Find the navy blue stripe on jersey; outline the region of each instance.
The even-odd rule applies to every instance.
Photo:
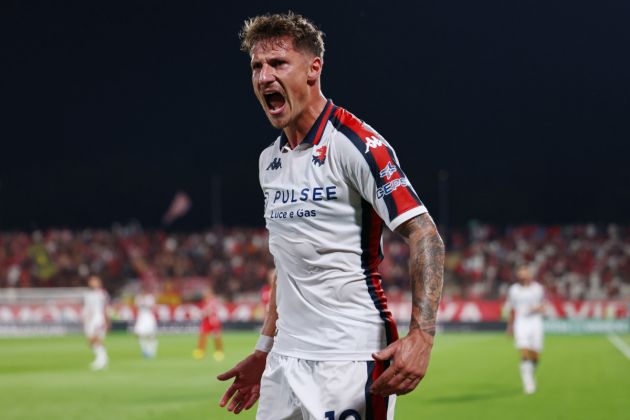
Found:
[[[328,112],[331,115],[335,108],[331,100],[327,100],[327,101],[325,106],[305,137],[302,143],[310,143],[315,145],[318,144],[324,130],[325,125],[330,118],[325,118]],[[280,144],[279,143],[280,151],[287,144],[288,140],[286,135],[282,129]],[[323,123],[324,127],[320,127]]]
[[[383,254],[381,246],[381,239],[383,228],[383,222],[369,202],[361,198],[362,221],[361,242],[362,256],[361,254],[362,264],[362,268],[370,272],[377,270],[378,266],[383,258]]]
[[[391,343],[397,339],[397,333],[395,324],[391,314],[386,307],[386,301],[380,286],[381,282],[381,275],[376,271],[383,256],[380,244],[383,226],[383,222],[369,203],[362,199],[361,202],[362,213],[361,236],[361,246],[362,250],[361,261],[369,294],[380,317],[383,321],[387,344]]]
[[[391,320],[388,318],[391,316],[388,312],[384,310],[381,304],[380,300],[376,291],[377,289],[375,283],[376,282],[380,283],[381,278],[379,273],[371,273],[365,270],[366,282],[369,293],[375,306],[379,312],[379,316],[380,316],[384,323],[385,332],[386,336],[386,341],[388,345],[395,341],[393,338],[393,328]]]
[[[279,150],[283,151],[282,150],[284,147],[288,142],[288,138],[285,133],[283,129],[281,132],[279,146]]]
[[[374,415],[372,405],[372,394],[370,393],[370,389],[373,383],[372,376],[374,368],[374,361],[366,361],[367,369],[367,379],[365,387],[365,402],[366,400],[365,409],[365,420],[374,420]]]
[[[321,113],[309,132],[304,141],[312,144],[317,145],[320,141],[324,131],[326,125],[334,108],[335,108],[331,100],[329,99]]]
[[[380,170],[374,157],[371,152],[365,153],[365,144],[361,137],[350,128],[342,123],[343,122],[334,115],[330,117],[336,129],[346,136],[357,149],[367,162],[378,189],[384,185],[384,182],[380,175]],[[397,206],[393,196],[391,194],[383,196],[383,199],[386,205],[390,219],[391,220],[398,216]]]

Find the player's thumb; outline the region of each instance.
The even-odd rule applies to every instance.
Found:
[[[389,346],[382,350],[378,352],[373,353],[372,356],[374,360],[379,361],[385,361],[391,359],[395,352],[395,343],[393,343],[389,345]]]

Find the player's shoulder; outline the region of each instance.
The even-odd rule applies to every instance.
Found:
[[[280,134],[270,143],[261,151],[260,156],[261,158],[266,155],[272,154],[276,151],[278,151],[281,149],[280,146],[282,135]]]
[[[269,150],[273,150],[278,149],[279,151],[279,145],[281,141],[282,137],[282,134],[279,134],[276,138],[265,147],[262,152],[263,153]]]
[[[280,144],[282,140],[282,135],[278,135],[278,137],[262,150],[259,156],[259,170],[262,174],[262,172],[273,160],[275,155],[279,153],[281,149]]]
[[[520,289],[520,284],[517,282],[509,286],[508,291],[509,294],[513,294],[518,292]]]
[[[335,141],[343,141],[337,139],[345,139],[351,141],[358,140],[364,143],[369,139],[377,138],[381,140],[384,140],[382,136],[372,127],[363,120],[344,108],[335,105],[330,120],[335,131],[336,136],[334,136]]]
[[[393,152],[391,146],[378,131],[361,119],[342,107],[335,107],[330,118],[333,131],[330,140],[332,146],[331,151],[333,155],[343,160],[353,160],[357,159],[368,162],[377,161],[375,162],[392,160]]]

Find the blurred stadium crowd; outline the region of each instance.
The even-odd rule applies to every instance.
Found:
[[[137,226],[118,226],[108,230],[59,230],[0,233],[0,287],[29,287],[84,286],[88,274],[99,274],[114,297],[130,284],[138,284],[138,279],[152,282],[164,295],[163,300],[178,300],[182,279],[203,279],[197,284],[212,283],[217,293],[228,299],[242,293],[258,291],[265,281],[266,272],[274,264],[267,247],[267,235],[264,229],[239,228],[219,229],[193,233],[176,233],[143,230]],[[538,280],[544,283],[552,295],[569,299],[600,299],[630,296],[630,227],[585,225],[555,226],[532,225],[501,228],[489,225],[472,224],[464,231],[453,232],[449,235],[445,280],[445,294],[452,297],[500,299],[513,281],[513,269],[516,264],[528,262],[534,266]],[[385,259],[381,265],[386,290],[405,292],[408,287],[407,261],[408,249],[401,238],[387,231],[384,237]]]

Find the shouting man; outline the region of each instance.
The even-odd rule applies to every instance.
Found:
[[[396,396],[412,391],[424,377],[429,361],[436,328],[436,318],[443,280],[444,246],[434,224],[406,176],[392,147],[377,131],[322,95],[320,80],[324,62],[323,35],[312,22],[299,15],[289,13],[254,17],[246,21],[241,33],[242,49],[250,55],[253,90],[271,124],[282,131],[278,138],[261,153],[259,164],[260,183],[265,197],[264,213],[277,275],[263,329],[254,352],[232,369],[219,376],[220,380],[234,379],[219,404],[236,413],[253,406],[260,396],[257,419],[324,419],[328,420],[359,419],[392,420]],[[382,259],[381,237],[384,224],[404,237],[410,246],[410,272],[413,303],[409,334],[399,339],[382,287],[378,266]]]

